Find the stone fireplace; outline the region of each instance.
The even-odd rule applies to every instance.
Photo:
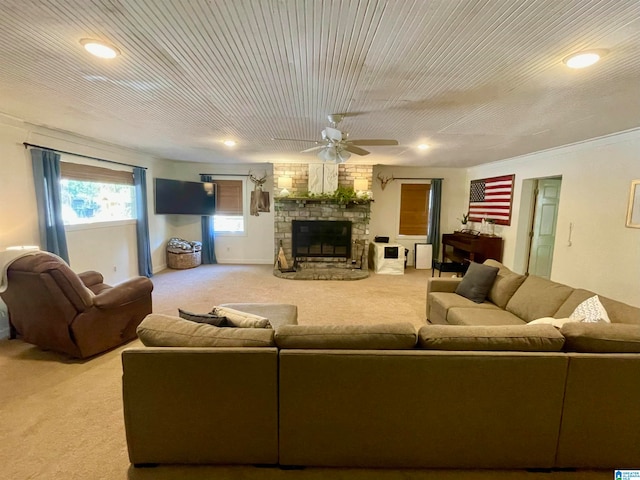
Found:
[[[353,268],[366,268],[366,258],[365,253],[368,247],[368,225],[370,214],[370,202],[359,204],[345,205],[329,200],[301,199],[284,199],[280,198],[275,200],[275,239],[276,255],[281,245],[290,266],[295,263],[303,268],[308,267],[325,267],[329,266]],[[314,225],[308,222],[317,222],[326,226],[329,221],[342,226],[333,232],[341,232],[345,224],[350,223],[350,232],[349,245],[344,245],[345,236],[341,234],[331,239],[326,238],[323,250],[322,242],[313,241],[311,245],[307,240],[303,240],[303,247],[297,246],[297,251],[295,257],[293,252],[294,222],[298,225]],[[296,232],[296,240],[301,236]]]
[[[313,176],[309,164],[274,164],[274,177],[290,177],[292,186],[289,197],[279,197],[279,191],[275,191],[274,209],[275,215],[275,255],[277,255],[281,245],[290,268],[294,263],[303,269],[310,267],[341,267],[367,270],[366,252],[368,251],[368,227],[371,210],[371,201],[348,204],[342,204],[333,199],[308,197],[307,193]],[[294,257],[293,248],[293,221],[302,223],[309,222],[351,222],[349,245],[330,245],[332,241],[326,242],[324,254],[316,250],[323,247],[316,245],[308,251],[298,251]],[[366,179],[369,191],[371,188],[373,165],[364,165],[340,164],[337,168],[337,182],[339,187],[353,187],[355,179]]]

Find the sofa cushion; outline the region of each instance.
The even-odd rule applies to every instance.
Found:
[[[416,345],[417,336],[414,326],[409,323],[396,323],[394,324],[360,325],[286,325],[279,328],[275,334],[276,345],[281,348],[304,349],[411,349]]]
[[[499,270],[498,268],[473,262],[472,261],[462,280],[456,288],[455,293],[471,300],[476,303],[480,303],[484,302],[491,288]]]
[[[433,292],[428,294],[427,299],[429,316],[428,317],[432,323],[447,323],[449,310],[456,307],[475,308],[480,308],[494,310],[500,310],[497,306],[492,303],[486,302],[478,304],[466,298],[454,293],[442,292]]]
[[[524,325],[527,323],[509,312],[497,308],[493,309],[481,308],[454,308],[449,309],[447,319],[447,323],[453,325],[477,325],[481,326],[504,325]]]
[[[558,309],[554,316],[554,317],[559,318],[568,318],[583,301],[597,294],[587,290],[581,289],[574,289],[566,300],[562,304]]]
[[[156,347],[261,347],[274,346],[273,330],[269,329],[247,328],[221,328],[203,323],[198,323],[172,316],[159,314],[149,314],[140,324],[137,328],[137,335],[145,346]]]
[[[487,296],[488,300],[492,302],[502,309],[504,309],[511,298],[516,291],[522,284],[526,278],[526,276],[515,273],[497,261],[492,259],[489,259],[484,262],[484,265],[495,267],[499,269],[491,288]]]
[[[215,326],[220,327],[227,326],[227,322],[226,317],[221,317],[217,315],[210,313],[194,313],[178,308],[178,316],[183,319],[199,323],[204,323]]]
[[[596,294],[594,296],[587,299],[580,303],[572,313],[569,318],[575,319],[587,323],[595,323],[603,321],[604,322],[610,323],[610,320],[604,307]]]
[[[548,280],[541,277],[529,275],[513,295],[507,304],[506,310],[512,313],[527,322],[540,318],[553,316],[562,304],[569,296],[573,290],[571,287]]]
[[[554,352],[561,351],[564,343],[564,337],[552,325],[529,326],[525,325],[473,326],[443,325],[426,325],[419,329],[418,336],[418,346],[425,349],[469,351],[541,351]]]
[[[581,321],[581,318],[562,318],[546,317],[542,317],[544,318],[537,319],[530,322],[526,323],[526,325],[533,325],[546,324],[551,325],[559,329],[566,323],[579,322]]]
[[[640,325],[640,308],[636,307],[599,295],[600,301],[604,307],[612,323],[623,323]],[[568,317],[581,302],[597,294],[591,291],[583,289],[575,289],[554,315],[557,317]]]
[[[272,328],[267,318],[247,312],[245,312],[227,307],[218,306],[213,308],[211,313],[218,316],[226,317],[228,326],[243,328]]]
[[[640,353],[640,325],[619,324],[605,323],[607,322],[594,323],[576,322],[563,325],[559,332],[566,338],[565,345],[565,350],[575,352],[612,353]]]
[[[282,325],[297,325],[297,306],[293,304],[269,303],[225,303],[218,306],[228,308],[254,314],[268,319],[272,327],[276,329]]]
[[[625,303],[601,296],[599,296],[601,302],[606,310],[609,317],[612,323],[622,323],[627,324],[640,325],[640,308],[629,305]]]

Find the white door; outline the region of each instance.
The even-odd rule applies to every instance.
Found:
[[[561,179],[557,178],[550,178],[548,179],[539,179],[536,194],[536,199],[531,234],[531,242],[528,269],[528,273],[546,278],[550,278],[555,240],[557,217],[560,197]]]

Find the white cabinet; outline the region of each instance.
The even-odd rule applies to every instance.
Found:
[[[400,244],[381,243],[371,242],[369,252],[369,268],[380,274],[399,275],[404,275],[405,255],[405,247]]]

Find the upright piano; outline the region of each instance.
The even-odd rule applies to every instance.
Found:
[[[432,276],[435,269],[439,270],[440,274],[443,272],[465,272],[470,262],[482,263],[487,259],[493,259],[502,262],[503,238],[496,236],[486,235],[463,232],[455,232],[450,234],[443,234],[442,241],[442,261],[434,261],[433,264]]]

